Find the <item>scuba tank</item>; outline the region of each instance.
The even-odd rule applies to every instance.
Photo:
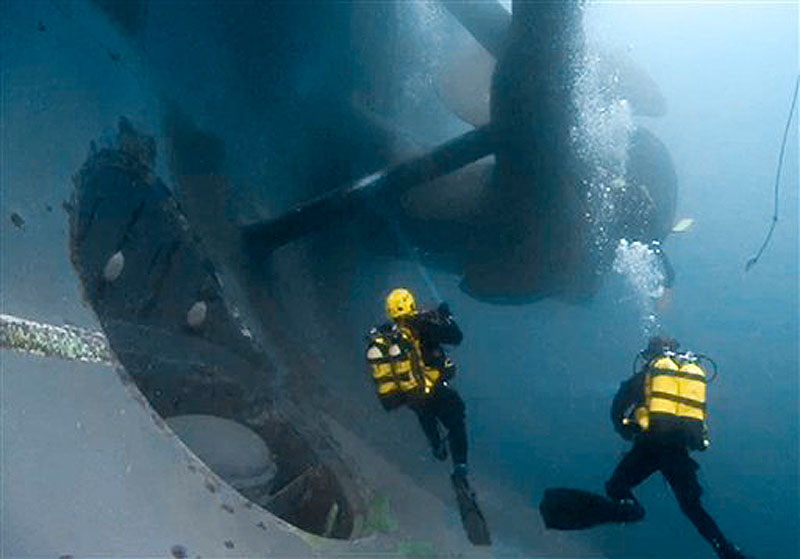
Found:
[[[701,450],[709,446],[707,423],[707,384],[717,376],[716,363],[706,356],[689,352],[678,353],[671,351],[665,351],[648,360],[644,369],[644,402],[633,410],[632,417],[624,418],[623,423],[627,425],[636,424],[642,432],[651,432],[682,431],[686,436],[686,442],[692,449]],[[714,374],[709,378],[701,364],[705,360],[713,366]],[[635,368],[639,358],[644,356],[640,353],[634,363]]]
[[[389,398],[424,397],[431,393],[442,374],[437,368],[429,367],[424,364],[418,340],[410,329],[396,325],[389,329],[370,329],[366,357],[375,385],[378,398],[385,403]]]

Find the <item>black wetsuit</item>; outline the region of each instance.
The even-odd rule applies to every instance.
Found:
[[[464,336],[445,305],[441,305],[439,310],[423,312],[404,320],[403,324],[409,327],[420,341],[423,362],[438,369],[444,373],[431,393],[425,397],[405,400],[409,407],[414,411],[425,434],[434,450],[441,447],[441,436],[437,422],[441,423],[447,431],[448,441],[454,464],[466,464],[467,456],[467,444],[464,402],[456,391],[448,385],[447,381],[454,374],[454,367],[449,361],[440,344],[458,345]]]
[[[606,491],[609,497],[615,500],[631,499],[638,504],[631,490],[657,471],[661,471],[673,490],[681,509],[701,534],[716,550],[731,548],[715,522],[704,509],[700,501],[702,490],[697,478],[698,464],[689,455],[689,448],[696,448],[693,435],[674,428],[674,425],[660,424],[658,418],[653,418],[648,432],[640,433],[638,426],[624,425],[622,421],[629,410],[643,403],[645,374],[641,371],[622,383],[612,403],[611,416],[616,430],[627,440],[634,439],[634,446],[623,458],[606,484]]]

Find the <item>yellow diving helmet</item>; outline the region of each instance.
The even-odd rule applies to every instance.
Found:
[[[417,311],[414,295],[408,290],[404,288],[396,288],[388,296],[386,300],[386,312],[388,317],[394,320],[405,317],[415,315]]]

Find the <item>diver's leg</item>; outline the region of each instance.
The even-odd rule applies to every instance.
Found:
[[[637,442],[619,463],[606,484],[606,493],[612,500],[635,499],[631,490],[640,484],[658,469],[658,464],[648,443]]]
[[[455,471],[464,470],[460,473],[466,473],[467,453],[467,441],[465,421],[465,404],[457,392],[448,386],[442,385],[437,388],[437,416],[448,431],[448,438]]]
[[[417,416],[420,425],[431,446],[433,454],[438,460],[445,460],[447,455],[445,446],[439,431],[433,402],[426,400],[411,407]]]
[[[606,484],[606,494],[613,500],[629,509],[626,515],[628,521],[638,521],[644,517],[645,511],[631,491],[658,469],[658,464],[650,444],[643,442],[636,442],[633,447],[622,459]]]
[[[740,551],[726,539],[716,523],[703,507],[701,503],[702,489],[697,478],[698,464],[690,457],[687,449],[681,446],[671,449],[668,454],[663,457],[661,471],[669,483],[677,499],[681,509],[693,524],[704,539],[709,542],[721,558],[729,559],[744,558]]]

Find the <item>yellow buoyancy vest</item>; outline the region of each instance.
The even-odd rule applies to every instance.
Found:
[[[419,341],[408,327],[399,327],[388,333],[382,332],[372,336],[366,357],[371,370],[377,393],[381,399],[398,393],[428,395],[441,377],[441,370],[424,365]]]
[[[650,361],[645,377],[645,403],[635,411],[636,421],[644,432],[648,430],[654,416],[663,415],[701,421],[704,425],[707,417],[706,408],[707,376],[703,369],[699,366],[695,357],[689,354],[658,356]]]

